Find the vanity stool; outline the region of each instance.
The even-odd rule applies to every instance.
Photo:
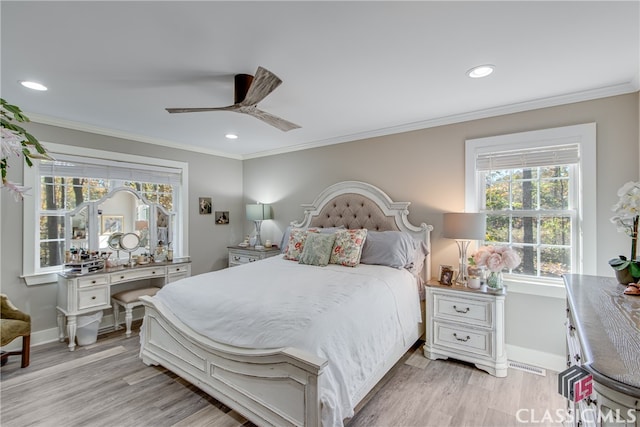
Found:
[[[153,296],[161,289],[157,287],[150,287],[148,288],[134,289],[117,293],[111,296],[112,304],[113,308],[114,326],[115,330],[120,329],[119,324],[119,306],[122,306],[125,310],[126,336],[127,337],[131,336],[132,313],[133,308],[143,305],[139,298],[142,296]]]

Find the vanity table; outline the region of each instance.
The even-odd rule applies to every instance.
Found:
[[[112,287],[123,283],[150,279],[152,286],[161,287],[166,284],[190,276],[191,267],[189,261],[176,260],[172,262],[156,263],[131,267],[122,267],[109,268],[86,274],[80,274],[68,272],[59,273],[57,285],[57,302],[59,338],[60,342],[64,341],[65,337],[69,338],[69,350],[73,351],[75,347],[75,339],[77,327],[77,316],[89,314],[101,310],[111,308],[111,301]]]
[[[111,295],[120,291],[140,287],[159,287],[190,275],[191,266],[188,257],[181,258],[179,244],[171,261],[167,261],[164,249],[175,240],[175,213],[166,209],[162,204],[147,200],[145,193],[128,186],[115,188],[98,200],[81,203],[74,209],[65,214],[65,247],[67,258],[74,254],[84,254],[81,259],[67,260],[67,267],[77,267],[79,262],[81,266],[86,255],[101,262],[96,271],[86,268],[76,268],[59,273],[57,289],[57,315],[60,341],[64,341],[65,335],[69,338],[69,350],[74,351],[77,326],[77,316],[84,315],[111,308]],[[146,260],[149,254],[153,255],[156,262],[136,263],[140,256]],[[102,268],[102,260],[108,268]]]

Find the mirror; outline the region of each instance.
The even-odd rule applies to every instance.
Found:
[[[67,250],[74,248],[84,250],[88,252],[116,252],[112,259],[118,260],[120,251],[128,252],[130,260],[132,254],[153,253],[158,245],[166,246],[172,241],[173,233],[173,215],[161,206],[155,203],[150,202],[142,195],[130,187],[118,187],[97,201],[84,203],[65,215],[65,227],[68,231],[65,236]]]
[[[134,233],[126,233],[120,237],[119,242],[119,246],[124,250],[128,252],[132,252],[139,248],[140,244],[140,239],[138,235]]]

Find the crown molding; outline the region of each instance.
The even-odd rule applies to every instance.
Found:
[[[279,149],[253,153],[242,156],[244,160],[281,154],[342,143],[413,131],[423,129],[504,115],[586,101],[636,92],[640,90],[640,77],[625,83],[557,96],[538,99],[496,107],[422,121],[341,136]]]
[[[148,137],[132,133],[109,129],[83,123],[48,116],[35,113],[27,112],[26,114],[32,122],[86,132],[96,134],[161,146],[165,147],[211,155],[239,160],[243,160],[241,155],[214,150],[188,144]]]
[[[556,96],[536,99],[529,101],[447,116],[362,132],[348,134],[321,140],[265,151],[250,153],[242,155],[219,151],[193,145],[147,137],[131,133],[103,128],[78,122],[60,119],[34,113],[26,113],[33,122],[135,141],[204,154],[240,160],[247,160],[355,141],[441,126],[533,110],[637,92],[640,88],[640,77],[636,76],[633,80],[619,84]]]

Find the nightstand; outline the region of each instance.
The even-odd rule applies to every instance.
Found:
[[[231,267],[261,260],[271,257],[276,256],[280,254],[280,249],[276,248],[272,248],[256,249],[252,247],[228,246],[228,266]]]
[[[430,280],[426,287],[426,342],[424,348],[424,356],[432,360],[452,358],[472,363],[478,368],[484,370],[497,377],[507,377],[507,359],[505,347],[504,310],[506,291],[495,292],[476,290],[461,286],[446,286]]]

